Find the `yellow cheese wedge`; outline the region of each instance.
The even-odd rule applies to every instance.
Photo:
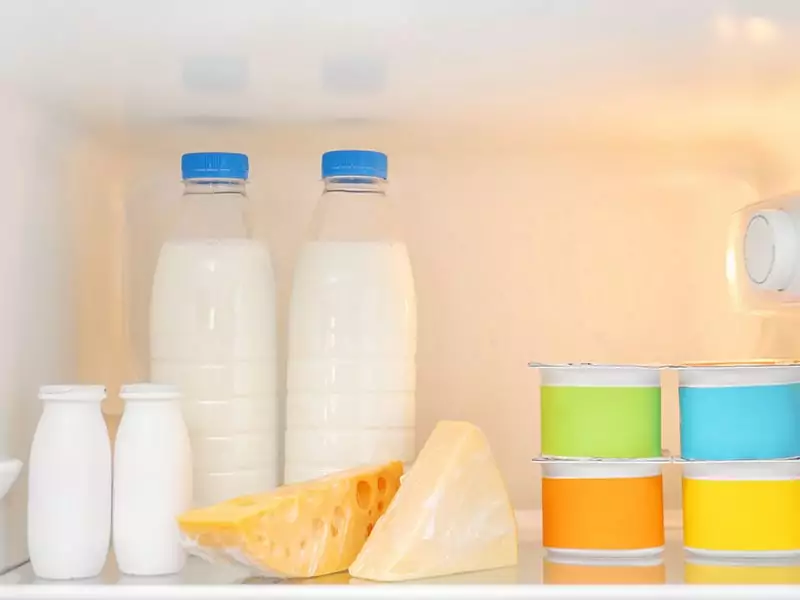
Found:
[[[381,518],[349,571],[353,577],[378,581],[398,581],[439,576],[516,565],[518,558],[516,522],[503,479],[496,465],[486,438],[479,428],[467,422],[440,421],[423,448],[386,513]]]
[[[212,506],[188,511],[178,518],[184,542],[189,550],[212,561],[227,562],[236,561],[269,576],[308,577],[324,575],[346,570],[358,554],[377,520],[386,510],[398,489],[403,471],[402,462],[393,462],[381,466],[349,470],[308,482],[280,487],[273,492],[241,497]]]

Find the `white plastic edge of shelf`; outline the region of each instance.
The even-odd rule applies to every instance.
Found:
[[[406,600],[410,598],[431,599],[484,600],[488,598],[502,598],[548,600],[642,600],[692,600],[696,599],[745,600],[798,600],[797,586],[760,586],[756,585],[722,586],[651,585],[647,586],[613,585],[598,586],[494,585],[422,585],[345,586],[215,585],[205,586],[58,586],[47,587],[27,586],[5,586],[0,589],[0,598],[35,600],[106,600],[110,598],[124,600],[174,600],[285,599],[289,600],[304,599],[345,600],[368,598]]]
[[[116,586],[0,586],[0,598],[35,600],[117,600],[180,600],[297,599],[346,600],[365,598],[407,600],[411,598],[473,600],[484,600],[488,598],[502,598],[548,600],[640,600],[644,598],[655,600],[723,599],[728,600],[798,600],[798,586],[743,585],[739,586],[715,586],[660,585],[638,586],[614,585],[597,586],[497,585],[420,585],[309,586],[257,585]]]

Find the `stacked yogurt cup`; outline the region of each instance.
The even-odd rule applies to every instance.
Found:
[[[800,556],[800,412],[800,365],[791,363],[762,363],[695,364],[678,367],[681,423],[681,457],[677,460],[683,467],[683,498],[684,544],[690,560],[761,559],[790,559]]]
[[[660,367],[643,365],[561,364],[530,363],[541,372],[541,427],[542,455],[534,460],[542,464],[543,543],[549,557],[569,560],[594,559],[615,559],[636,560],[659,556],[664,548],[663,485],[662,466],[670,460],[661,451],[661,400]]]

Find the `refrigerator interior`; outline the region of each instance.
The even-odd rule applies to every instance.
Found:
[[[2,2],[0,71],[0,163],[4,184],[0,263],[6,288],[0,299],[5,341],[0,357],[0,443],[3,454],[25,460],[39,411],[35,390],[40,384],[70,381],[106,384],[110,395],[103,408],[112,424],[122,411],[116,392],[122,382],[147,380],[147,302],[158,249],[181,193],[179,158],[182,152],[216,150],[248,153],[257,234],[271,246],[278,284],[280,359],[285,366],[285,327],[292,268],[319,191],[319,155],[330,148],[365,147],[386,151],[390,161],[390,192],[399,202],[416,281],[419,312],[417,418],[419,445],[440,419],[467,419],[484,429],[519,510],[540,508],[538,471],[529,460],[539,452],[538,380],[527,361],[657,362],[797,357],[800,346],[793,312],[756,314],[732,302],[726,270],[730,217],[739,208],[796,186],[800,177],[797,45],[800,7],[788,0],[673,3],[523,1],[463,2],[455,12],[449,2],[227,2],[224,8],[177,0],[157,3],[32,0],[26,3]],[[3,503],[5,567],[23,558],[25,474]],[[665,374],[664,446],[679,453],[676,381]],[[665,507],[680,509],[680,475],[669,472]]]

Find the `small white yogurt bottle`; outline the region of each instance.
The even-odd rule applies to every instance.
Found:
[[[192,461],[189,435],[181,413],[180,394],[176,386],[151,384],[124,385],[119,396],[126,402],[116,439],[114,456],[113,547],[120,572],[131,575],[154,576],[176,573],[185,565],[186,554],[181,545],[177,517],[192,506]]]
[[[28,519],[27,536],[31,565],[36,576],[45,579],[78,579],[97,577],[105,564],[110,542],[112,481],[111,451],[107,428],[101,412],[101,402],[106,396],[105,387],[97,385],[56,385],[41,387],[39,397],[45,404],[33,438],[29,462]]]

